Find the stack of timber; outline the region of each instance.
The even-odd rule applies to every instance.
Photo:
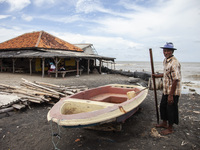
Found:
[[[21,109],[27,106],[30,108],[30,104],[33,103],[39,103],[37,104],[43,103],[56,104],[54,103],[60,100],[60,98],[72,95],[78,92],[88,89],[86,86],[63,86],[52,84],[41,82],[36,81],[32,82],[22,78],[22,82],[21,82],[20,86],[12,86],[0,83],[0,113],[8,111],[15,109]]]

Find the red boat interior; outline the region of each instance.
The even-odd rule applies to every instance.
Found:
[[[136,88],[121,88],[109,86],[105,87],[101,87],[94,89],[93,89],[86,91],[81,92],[77,94],[71,96],[71,98],[75,98],[80,99],[89,100],[102,102],[117,103],[121,103],[127,100],[128,100],[127,93],[127,92],[132,91],[138,92],[140,90]]]

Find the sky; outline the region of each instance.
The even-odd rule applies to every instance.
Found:
[[[200,0],[118,0],[0,0],[0,43],[16,37],[25,33],[42,30],[73,44],[78,43],[89,43],[93,44],[98,54],[101,55],[111,57],[115,57],[117,61],[150,61],[149,48],[152,48],[154,61],[161,61],[164,59],[163,52],[161,48],[166,42],[173,42],[175,47],[177,49],[174,53],[175,57],[180,61],[185,62],[200,62],[199,55],[200,57]]]

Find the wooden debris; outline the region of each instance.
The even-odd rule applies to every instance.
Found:
[[[166,138],[167,138],[167,137],[160,135],[158,131],[157,132],[156,128],[152,128],[150,134],[152,137],[159,138],[163,138],[161,137]]]
[[[48,86],[60,88],[60,86],[58,85],[47,83],[42,82],[34,81],[34,83],[42,85],[46,86],[44,85]]]
[[[25,105],[21,104],[13,104],[12,107],[17,109],[21,109],[27,107]]]
[[[30,109],[30,104],[33,103],[39,103],[37,104],[43,103],[45,102],[50,104],[53,105],[58,101],[59,101],[61,97],[64,97],[69,96],[81,91],[88,89],[86,86],[60,86],[58,85],[41,82],[36,81],[32,82],[22,78],[23,82],[19,85],[21,86],[12,86],[0,83],[0,96],[3,95],[8,95],[7,97],[15,96],[18,97],[18,101],[14,101],[14,103],[8,103],[10,104],[0,106],[0,112],[4,112],[13,110],[14,109],[19,109],[19,110],[26,107],[27,105]],[[7,107],[8,109],[5,108]]]
[[[0,109],[0,114],[3,113],[10,111],[11,111],[15,108],[11,107],[6,108]]]
[[[69,95],[73,95],[74,93],[70,91],[64,91],[65,94]]]
[[[16,96],[17,95],[13,95],[9,94],[11,95],[6,94],[5,96],[5,94],[1,94],[0,97],[0,108],[3,107],[9,106],[13,104],[14,103],[19,101],[20,97]]]
[[[27,80],[22,78],[22,80],[23,80],[28,83],[36,87],[44,89],[51,92],[59,94],[63,96],[65,96],[65,94],[61,93],[49,88],[43,87],[45,86],[38,85],[34,83],[30,82]]]

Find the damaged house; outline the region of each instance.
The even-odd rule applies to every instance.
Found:
[[[0,43],[0,66],[1,72],[10,72],[15,73],[19,72],[30,73],[31,76],[34,73],[40,73],[43,77],[48,74],[49,66],[50,63],[54,63],[56,68],[54,72],[50,72],[56,76],[57,78],[60,73],[65,76],[66,73],[74,72],[77,76],[84,72],[88,74],[95,68],[97,68],[99,73],[101,73],[102,62],[107,62],[114,63],[115,58],[107,57],[102,56],[98,55],[92,44],[71,44],[46,32],[42,31],[37,31],[39,32],[26,33],[10,40]],[[60,66],[65,66],[65,71],[59,71]]]

